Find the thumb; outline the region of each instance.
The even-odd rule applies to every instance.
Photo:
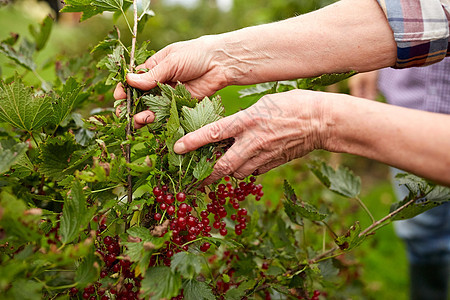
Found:
[[[144,90],[148,90],[154,88],[158,82],[162,82],[162,83],[166,82],[170,80],[172,76],[170,70],[173,68],[164,67],[165,63],[162,63],[157,65],[153,68],[147,72],[143,73],[135,74],[137,73],[131,73],[127,74],[127,82],[132,86],[139,89]]]

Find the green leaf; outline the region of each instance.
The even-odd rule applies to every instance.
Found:
[[[167,127],[167,134],[170,138],[181,131],[179,131],[180,127],[180,120],[177,108],[176,101],[173,99],[171,103],[170,112],[170,116],[167,122],[166,129]]]
[[[224,245],[229,249],[240,248],[244,247],[242,244],[233,239],[222,238],[212,237],[203,237],[203,240],[207,241],[216,246],[217,247],[218,247],[223,244]]]
[[[233,288],[227,291],[224,297],[228,300],[240,300],[246,295],[246,291],[253,288],[255,286],[256,282],[253,280],[249,280],[247,281],[243,281],[237,288]]]
[[[23,153],[25,154],[19,156],[12,167],[13,170],[14,168],[14,172],[13,172],[16,177],[21,178],[31,175],[35,170],[35,168],[33,164],[26,153]]]
[[[171,264],[172,271],[174,272],[178,271],[184,278],[192,279],[201,272],[202,268],[202,257],[197,254],[195,254],[188,252],[179,252],[173,256]]]
[[[220,116],[223,117],[225,117],[225,109],[224,107],[221,99],[220,96],[216,96],[211,99],[211,100],[214,106],[215,113]]]
[[[104,10],[99,7],[95,6],[91,4],[91,0],[65,0],[65,5],[61,10],[61,12],[81,12],[82,14],[80,21],[83,21],[103,12]]]
[[[6,149],[2,147],[1,143],[0,146],[0,174],[2,174],[8,171],[12,165],[13,165],[17,162],[20,157],[24,156],[27,149],[27,144],[23,143],[17,143],[11,147]]]
[[[13,282],[12,285],[11,290],[9,291],[13,299],[33,300],[42,299],[42,288],[44,287],[44,283],[34,281],[28,279],[22,278]]]
[[[99,273],[99,269],[98,265],[95,261],[95,256],[92,252],[90,254],[83,258],[76,271],[75,280],[77,282],[77,286],[81,288],[82,288],[95,281],[98,277]]]
[[[104,11],[121,11],[124,4],[123,0],[93,0],[91,4],[92,5],[99,8]]]
[[[126,62],[124,58],[124,54],[125,48],[120,45],[113,50],[112,54],[108,55],[97,64],[97,67],[105,69],[109,71],[110,73],[105,83],[107,85],[117,84],[119,82],[124,82],[125,80]]]
[[[216,298],[212,292],[211,287],[207,284],[205,282],[201,282],[196,280],[188,280],[183,282],[183,287],[184,291],[183,295],[185,300],[212,300],[216,299]]]
[[[435,207],[450,201],[450,188],[441,186],[433,186],[428,192],[425,196],[420,195],[416,196],[412,196],[412,193],[402,201],[392,204],[390,210],[391,213],[403,206],[411,200],[415,200],[413,203],[407,206],[398,213],[391,218],[393,220],[402,220],[411,218],[424,212]]]
[[[57,180],[62,180],[66,175],[70,175],[70,168],[68,168],[70,162],[76,157],[71,157],[75,151],[79,149],[79,147],[75,142],[73,135],[69,134],[58,136],[54,138],[49,138],[45,143],[41,144],[41,150],[40,157],[42,161],[39,166],[39,171],[48,177]]]
[[[143,64],[150,56],[154,54],[154,51],[150,50],[148,50],[148,47],[150,43],[150,41],[144,41],[138,49],[136,49],[135,57],[135,61],[137,65]]]
[[[75,238],[79,236],[79,232],[87,226],[90,219],[87,209],[87,202],[82,190],[83,188],[79,181],[75,181],[73,184],[71,189],[65,199],[64,202],[63,212],[61,220],[60,233],[63,243],[66,244],[72,242]]]
[[[166,97],[171,100],[170,101],[174,100],[176,101],[178,110],[181,110],[182,107],[185,106],[192,108],[195,107],[198,102],[194,97],[193,99],[191,95],[189,92],[185,87],[184,85],[179,82],[178,82],[177,86],[173,89],[170,85],[162,84],[158,84],[161,90],[161,94],[165,97]]]
[[[74,108],[78,98],[78,96],[83,87],[83,86],[79,84],[76,80],[70,77],[66,82],[61,93],[56,97],[53,100],[52,106],[53,110],[53,123],[58,126],[60,124],[67,118]]]
[[[361,189],[361,182],[360,178],[354,175],[350,170],[346,168],[341,166],[336,170],[335,170],[324,162],[320,161],[315,161],[309,164],[310,170],[314,173],[321,182],[332,191],[338,194],[346,197],[353,198],[357,197],[360,193]]]
[[[320,221],[327,217],[327,215],[321,213],[312,205],[297,198],[296,194],[290,184],[285,179],[284,184],[284,194],[287,201],[283,202],[285,211],[288,216],[292,222],[297,223],[295,224],[304,225],[301,218],[305,218],[314,221]]]
[[[17,41],[18,41],[19,35],[16,33],[10,33],[10,36],[7,38],[1,41],[0,43],[3,43],[10,46],[14,46]]]
[[[182,110],[182,115],[181,124],[187,133],[192,132],[208,124],[216,121],[222,118],[216,112],[216,107],[214,103],[207,97],[197,104],[195,108],[183,107]]]
[[[33,59],[34,45],[25,39],[21,44],[19,50],[17,51],[7,42],[0,42],[0,52],[7,56],[10,59],[17,63],[17,64],[30,71],[35,71],[37,67]]]
[[[161,127],[163,122],[165,123],[165,121],[170,115],[171,105],[171,101],[168,97],[149,95],[147,95],[142,97],[144,103],[148,108],[150,110],[155,113],[155,117],[154,124],[158,124],[157,128]]]
[[[406,173],[401,173],[396,175],[396,182],[400,185],[404,185],[409,191],[410,197],[411,199],[416,196],[423,196],[427,194],[433,189],[435,185],[431,184],[422,178],[419,177],[412,174]]]
[[[36,27],[30,24],[29,29],[30,32],[34,39],[35,39],[36,49],[38,51],[42,50],[45,46],[50,36],[51,30],[52,30],[53,20],[50,16],[47,16],[40,25],[39,27]]]
[[[148,228],[136,226],[132,227],[127,230],[127,233],[131,236],[139,238],[143,241],[153,241],[153,237],[150,232]]]
[[[161,266],[158,267],[153,267],[148,269],[144,278],[141,283],[141,291],[144,297],[150,295],[151,299],[160,299],[165,298],[169,299],[176,296],[180,294],[181,284],[182,284],[180,275],[172,272],[172,271],[169,267]]]
[[[41,234],[38,232],[34,226],[28,226],[31,225],[30,219],[36,221],[36,224],[39,224],[40,216],[35,216],[31,215],[25,216],[25,212],[28,208],[21,199],[17,199],[15,195],[10,194],[3,190],[0,193],[0,207],[2,212],[2,216],[0,219],[0,227],[7,233],[9,237],[13,237],[17,241],[28,243],[38,240],[42,238]]]
[[[155,15],[154,11],[150,9],[151,0],[142,0],[141,3],[140,7],[138,10],[139,18],[137,19],[141,22],[144,17],[147,16],[151,17],[155,16]]]
[[[212,164],[208,162],[206,157],[204,156],[202,156],[200,160],[195,166],[193,170],[193,176],[199,181],[201,181],[205,179],[212,173],[213,169],[213,168]]]
[[[348,251],[356,247],[362,243],[365,238],[364,236],[358,237],[361,232],[361,228],[359,222],[355,222],[355,224],[350,227],[350,228],[345,235],[336,238],[335,242],[340,248],[342,250]]]
[[[354,71],[349,71],[351,72],[342,73],[338,73],[324,74],[320,76],[311,79],[311,84],[315,87],[322,87],[334,84],[341,81],[346,79],[356,74],[356,72]]]
[[[144,252],[144,242],[126,242],[122,244],[126,247],[126,250],[124,252],[125,255],[129,256],[129,257],[131,260],[136,262],[140,260]]]
[[[30,132],[37,130],[44,126],[50,117],[52,112],[51,107],[51,98],[46,96],[33,96],[30,88],[25,87],[21,80],[16,75],[14,83],[8,85],[3,82],[0,83],[0,121],[8,122],[8,123],[17,128]]]
[[[247,88],[239,91],[240,97],[241,98],[252,96],[259,96],[267,94],[275,93],[276,91],[277,83],[275,82],[268,82],[270,83],[266,83],[258,84],[253,87]]]

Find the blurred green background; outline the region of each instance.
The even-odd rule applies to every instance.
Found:
[[[310,12],[335,1],[328,0],[230,0],[231,8],[223,11],[215,0],[198,0],[195,4],[187,5],[189,1],[152,0],[152,7],[156,14],[147,24],[139,40],[150,40],[152,49],[157,50],[173,42],[194,38],[207,34],[215,34],[245,27],[279,20]],[[377,220],[389,212],[390,204],[396,201],[391,188],[387,166],[362,158],[349,155],[325,153],[318,151],[271,171],[258,179],[264,186],[266,205],[274,210],[282,196],[282,183],[285,178],[294,184],[297,192],[304,200],[314,202],[319,200],[333,202],[339,215],[338,221],[344,223],[347,228],[356,221],[361,221],[363,227],[369,225],[369,219],[356,204],[323,190],[319,182],[311,175],[306,166],[307,160],[318,156],[325,159],[333,166],[346,165],[362,178],[363,190],[361,197]],[[373,238],[345,257],[345,263],[355,264],[355,273],[348,278],[358,283],[349,285],[353,288],[359,285],[359,292],[349,299],[408,299],[408,289],[407,264],[403,243],[396,237],[392,224],[379,230]],[[63,54],[67,56],[79,56],[86,53],[113,28],[113,15],[107,14],[98,16],[79,24],[77,14],[62,14],[52,33],[49,44],[36,60],[44,67],[41,76],[50,81],[55,77],[54,59]],[[28,33],[28,27],[41,21],[46,15],[54,13],[46,2],[31,0],[21,0],[8,5],[0,3],[0,40],[7,38],[11,32],[19,33],[25,38]],[[254,103],[257,99],[240,99],[238,92],[242,87],[231,86],[219,92],[229,115]],[[17,72],[21,74],[26,72],[8,64],[7,59],[0,54],[0,76],[5,78]],[[118,27],[122,29],[122,41],[129,41],[129,33],[119,19]],[[105,96],[105,105],[112,105],[112,91]],[[347,87],[344,83],[331,89],[345,91]],[[27,81],[39,83],[30,73]]]

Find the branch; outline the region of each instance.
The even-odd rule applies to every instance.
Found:
[[[368,227],[357,236],[361,237],[365,237],[373,233],[372,229],[373,230],[377,230],[380,225],[389,219],[393,217],[403,210],[407,207],[414,203],[417,199],[412,199],[406,203],[405,204],[394,211],[390,213],[381,219],[375,222],[371,225]],[[334,252],[340,249],[337,245],[335,247],[328,250],[318,255],[309,261],[309,264],[313,264],[318,262],[318,261],[330,258],[335,256]]]
[[[134,105],[133,100],[132,89],[128,85],[127,92],[127,117],[128,121],[126,129],[126,139],[129,140],[133,138],[133,118],[132,113]],[[133,72],[135,65],[135,56],[137,33],[138,18],[137,15],[137,0],[134,0],[133,3],[134,21],[134,25],[132,35],[132,44],[130,53],[130,57],[129,72]],[[132,176],[130,173],[127,178],[127,202],[130,203],[132,202],[133,191],[132,180]],[[131,163],[131,145],[129,142],[126,146],[126,156],[125,158],[127,163]]]
[[[412,199],[406,203],[405,204],[378,221],[374,223],[367,228],[359,234],[359,237],[370,234],[370,231],[389,219],[396,215],[407,207],[415,202],[415,199]]]

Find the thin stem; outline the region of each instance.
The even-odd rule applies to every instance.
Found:
[[[135,32],[136,32],[138,31],[133,32],[133,31],[126,15],[123,9],[121,7],[120,9],[129,29],[131,34],[132,34],[133,38],[137,37],[136,36]],[[137,15],[137,10],[135,10],[134,5],[134,3],[137,1],[133,1],[133,9],[136,13]]]
[[[95,190],[91,191],[91,194],[96,193],[97,193],[113,189],[118,187],[122,185],[120,184],[115,186],[114,186],[101,189],[97,190]]]
[[[372,230],[373,229],[377,227],[381,224],[394,216],[403,210],[410,205],[413,204],[416,199],[412,199],[405,204],[397,209],[378,221],[373,223],[372,225],[367,228],[359,234],[359,237],[370,234]]]
[[[326,227],[331,234],[334,240],[338,237],[336,233],[334,232],[327,222],[323,221],[321,221]]]
[[[365,237],[373,233],[374,230],[381,228],[382,223],[383,223],[396,215],[410,205],[414,203],[415,199],[412,199],[394,211],[387,215],[381,219],[375,222],[364,230],[357,236],[360,237]],[[314,258],[309,261],[310,264],[316,263],[320,261],[334,257],[341,254],[342,253],[334,254],[334,252],[340,249],[338,246],[335,247],[327,251],[320,254]]]
[[[133,0],[134,23],[134,27],[132,31],[130,26],[123,10],[121,9],[129,28],[132,32],[132,45],[130,54],[130,58],[129,71],[132,72],[134,71],[135,61],[135,55],[137,32],[137,27],[138,23],[137,14],[137,0]],[[127,122],[126,132],[127,136],[126,138],[129,142],[129,140],[133,139],[133,118],[132,113],[134,104],[132,96],[132,91],[131,87],[127,87]],[[127,202],[132,203],[133,195],[132,176],[130,173],[127,178]],[[127,143],[125,152],[126,152],[125,158],[127,163],[131,163],[131,144]],[[125,227],[126,231],[129,227],[128,222],[127,221]]]
[[[40,151],[40,146],[37,141],[35,137],[32,132],[29,132],[30,135],[36,145],[36,146]]]
[[[47,82],[43,79],[37,71],[33,70],[32,69],[32,73],[41,81],[42,85],[43,86],[48,88],[49,87]]]
[[[355,198],[359,204],[365,211],[369,216],[371,219],[372,223],[375,223],[376,221],[374,217],[373,216],[370,211],[364,203],[360,198],[356,196]]]

